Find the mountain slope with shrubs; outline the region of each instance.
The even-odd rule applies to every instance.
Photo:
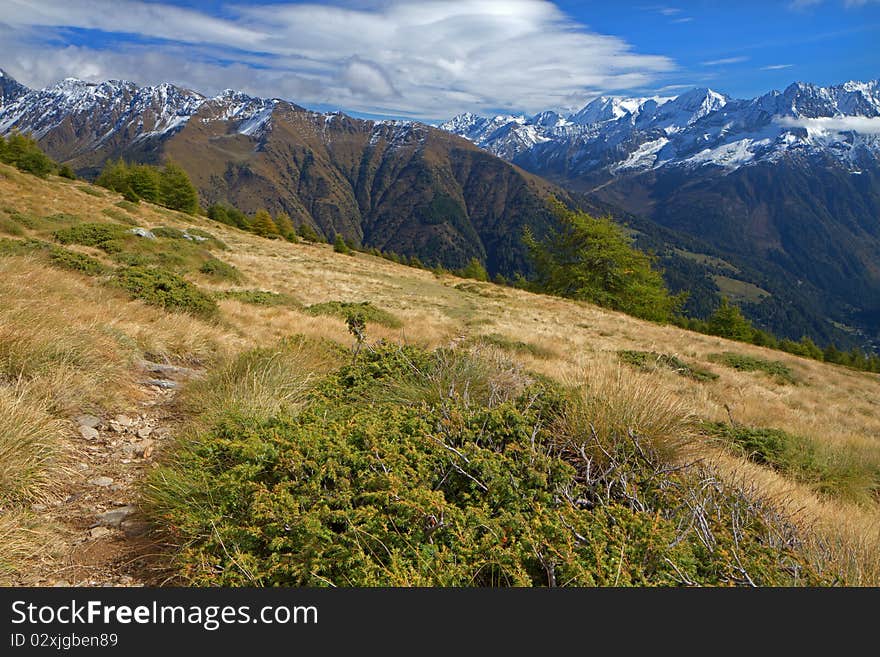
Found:
[[[325,243],[268,239],[198,214],[191,215],[47,173],[44,179],[0,163],[0,531],[2,576],[11,583],[120,583],[236,585],[852,585],[880,583],[880,451],[876,443],[880,382],[875,374],[632,317],[589,304],[423,269]],[[127,479],[141,534],[100,519],[115,510],[99,466],[138,473]],[[149,448],[125,457],[129,432],[120,418],[147,418],[168,423]],[[156,380],[157,370],[187,377]],[[97,420],[95,433],[82,429],[91,416]]]

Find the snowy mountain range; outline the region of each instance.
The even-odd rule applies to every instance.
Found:
[[[820,151],[830,155],[857,174],[863,157],[880,157],[880,80],[823,87],[801,83],[792,84],[782,92],[773,91],[750,100],[737,100],[707,88],[692,90],[676,97],[631,98],[599,97],[577,112],[565,117],[549,110],[533,116],[497,116],[489,118],[462,113],[439,127],[466,138],[489,151],[538,172],[560,175],[583,190],[602,183],[616,175],[669,166],[701,167],[710,166],[731,170],[756,162],[771,162],[785,155]]]
[[[34,135],[47,153],[85,177],[95,177],[109,158],[154,163],[172,158],[189,172],[205,205],[223,201],[250,213],[261,208],[288,213],[296,224],[308,223],[327,238],[339,233],[356,242],[456,268],[476,257],[494,274],[512,275],[528,266],[521,235],[526,224],[537,231],[553,223],[543,199],[552,194],[588,209],[610,213],[636,229],[643,246],[658,252],[672,289],[692,292],[693,312],[706,313],[721,294],[732,296],[760,326],[795,339],[806,333],[823,342],[880,342],[880,81],[821,87],[802,83],[749,100],[737,100],[708,89],[696,89],[675,97],[627,98],[601,97],[568,116],[548,110],[531,117],[461,115],[437,128],[410,121],[365,121],[340,113],[316,113],[284,100],[256,98],[230,89],[212,97],[169,84],[142,87],[126,81],[89,82],[69,78],[43,90],[31,90],[0,71],[0,135],[15,130]]]

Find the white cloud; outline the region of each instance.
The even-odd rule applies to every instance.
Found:
[[[735,57],[731,57],[701,62],[703,66],[728,65],[732,64],[741,63],[746,61],[750,58],[743,56],[739,56]]]
[[[864,134],[880,135],[880,117],[867,117],[841,116],[837,117],[807,118],[801,117],[780,117],[776,120],[781,126],[805,128],[810,131],[817,132],[841,132],[852,131]]]
[[[791,64],[777,64],[773,65],[769,65],[761,67],[760,70],[768,71],[775,70],[781,70],[790,68],[794,65]]]
[[[668,57],[638,54],[621,38],[599,34],[573,20],[547,0],[399,0],[347,6],[312,4],[232,5],[225,7],[224,20],[192,10],[134,0],[0,0],[0,64],[27,84],[44,85],[69,75],[93,79],[124,78],[146,83],[168,80],[210,93],[226,87],[239,86],[254,94],[288,97],[301,104],[327,104],[357,111],[440,119],[458,111],[535,111],[547,108],[568,109],[580,106],[599,93],[615,93],[648,84],[676,66]],[[120,40],[112,50],[63,45],[65,26],[167,40],[159,46]]]

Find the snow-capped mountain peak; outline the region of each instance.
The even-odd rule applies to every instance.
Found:
[[[144,87],[125,80],[95,82],[69,77],[43,90],[28,90],[5,74],[0,79],[0,135],[21,128],[39,138],[65,123],[72,125],[77,136],[75,150],[68,155],[73,156],[93,150],[117,138],[130,142],[159,138],[182,129],[195,115],[200,114],[205,122],[218,121],[232,122],[232,129],[249,136],[259,136],[269,123],[273,110],[279,101],[257,98],[229,89],[211,98],[191,90],[167,83]]]
[[[440,126],[469,139],[497,155],[540,170],[546,162],[571,174],[610,176],[664,166],[716,166],[729,171],[755,162],[770,161],[788,154],[827,154],[854,170],[863,154],[880,159],[880,81],[851,81],[825,88],[807,83],[794,83],[781,92],[773,91],[751,100],[735,100],[710,88],[695,88],[675,97],[632,98],[601,96],[563,120],[553,111],[541,112],[525,123],[515,119],[499,126],[500,116],[489,120],[469,113]]]

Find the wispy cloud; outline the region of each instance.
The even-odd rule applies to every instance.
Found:
[[[681,17],[683,18],[678,18],[671,21],[673,23],[686,23],[694,21],[694,17]]]
[[[728,65],[740,63],[744,62],[749,60],[749,57],[743,56],[735,56],[737,57],[732,57],[713,60],[701,62],[703,66],[707,66]]]
[[[843,132],[852,131],[865,134],[880,135],[880,117],[872,117],[844,116],[840,117],[807,118],[799,117],[780,117],[776,122],[786,127],[796,127],[818,132]]]
[[[31,86],[41,86],[70,75],[89,79],[126,78],[142,83],[170,81],[210,93],[233,85],[254,94],[286,96],[302,104],[330,105],[367,113],[406,115],[434,120],[465,109],[474,111],[564,109],[580,106],[595,95],[643,87],[677,66],[668,57],[639,54],[626,40],[589,30],[546,0],[388,0],[368,3],[352,0],[347,5],[299,4],[231,4],[224,7],[223,19],[192,9],[137,0],[0,0],[0,63]],[[70,45],[65,29],[101,31],[104,46]]]
[[[792,67],[792,64],[775,64],[773,65],[769,65],[761,67],[760,70],[766,71],[779,70],[787,69]]]

